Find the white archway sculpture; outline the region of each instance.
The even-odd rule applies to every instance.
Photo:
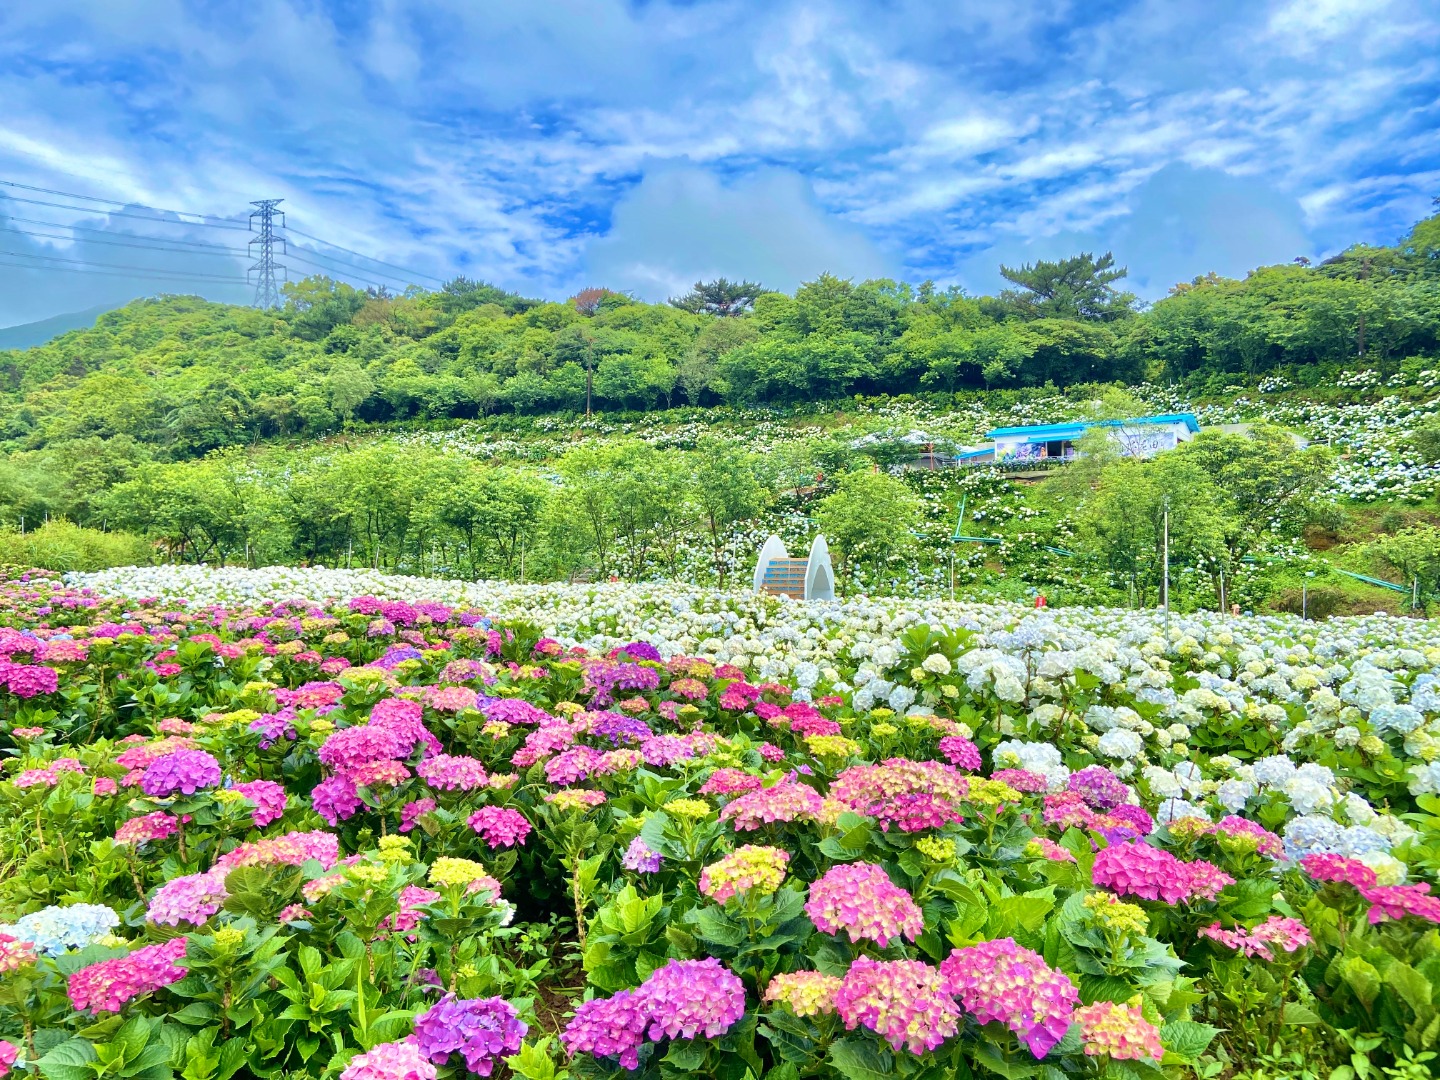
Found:
[[[808,559],[791,559],[782,540],[772,533],[765,542],[758,557],[753,579],[753,592],[807,600],[834,600],[834,574],[824,536],[817,535],[812,542]]]

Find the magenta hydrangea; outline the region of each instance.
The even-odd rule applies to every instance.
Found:
[[[650,974],[636,993],[649,1019],[648,1037],[656,1042],[663,1037],[673,1038],[717,1037],[730,1029],[745,1013],[745,993],[743,983],[715,957],[695,960],[673,960]]]
[[[140,785],[146,794],[160,799],[177,794],[191,795],[198,791],[213,787],[220,783],[222,772],[219,764],[213,756],[202,750],[177,750],[158,757],[146,767]]]
[[[529,1027],[518,1018],[516,1010],[504,998],[460,999],[449,993],[415,1020],[413,1039],[421,1054],[434,1064],[446,1064],[457,1051],[462,1056],[469,1072],[485,1077],[490,1076],[496,1063],[505,1056],[518,1052]]]
[[[924,962],[910,960],[880,961],[861,956],[851,965],[835,994],[836,1010],[849,1031],[862,1025],[882,1036],[897,1051],[903,1049],[917,1055],[933,1050],[958,1031],[960,1014],[942,973]]]
[[[1067,975],[1048,966],[1040,955],[1019,945],[1011,938],[1002,938],[955,950],[939,966],[950,991],[981,1025],[999,1021],[1015,1033],[1037,1059],[1045,1056],[1066,1034],[1079,1001],[1079,991]]]
[[[490,848],[512,847],[523,844],[531,831],[531,825],[524,815],[513,809],[491,806],[484,806],[475,811],[467,820],[468,825]]]
[[[805,910],[813,923],[823,932],[834,934],[846,931],[853,943],[871,939],[883,947],[903,937],[914,941],[924,929],[923,914],[909,893],[894,884],[883,868],[874,864],[860,862],[836,865],[811,884]]]
[[[1200,861],[1185,863],[1168,852],[1143,843],[1115,843],[1097,853],[1092,869],[1094,884],[1121,895],[1160,901],[1172,905],[1198,898],[1211,899],[1235,880],[1208,862]]]
[[[232,790],[236,791],[255,804],[255,808],[252,813],[252,821],[257,828],[262,828],[281,818],[286,808],[287,798],[283,784],[265,780],[257,780],[234,785]]]
[[[73,973],[68,980],[68,993],[74,1007],[81,1011],[118,1013],[129,1001],[172,984],[185,976],[187,971],[174,963],[185,955],[187,944],[186,937],[178,937],[159,944],[141,947],[125,956],[89,965]]]
[[[1091,809],[1105,811],[1111,810],[1126,802],[1130,795],[1130,789],[1109,770],[1102,766],[1094,765],[1070,774],[1067,783],[1068,790],[1078,794]]]
[[[645,1044],[649,1017],[638,991],[623,990],[608,998],[596,998],[581,1003],[560,1036],[566,1051],[572,1056],[584,1052],[598,1058],[616,1058],[622,1067],[633,1070],[639,1067],[639,1050]]]

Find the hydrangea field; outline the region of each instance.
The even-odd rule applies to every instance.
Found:
[[[528,586],[407,579],[353,571],[148,568],[68,578],[26,574],[0,584],[0,801],[0,1068],[60,1080],[267,1077],[416,1080],[471,1076],[689,1078],[1289,1078],[1419,1080],[1440,1067],[1440,640],[1426,621],[1378,617],[1327,621],[864,599],[809,605],[680,586]]]

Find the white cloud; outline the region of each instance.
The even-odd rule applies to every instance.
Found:
[[[662,165],[648,172],[643,181],[617,204],[609,231],[591,243],[585,253],[586,283],[635,292],[645,299],[658,300],[687,291],[694,281],[721,277],[756,280],[769,287],[788,290],[823,272],[861,279],[887,275],[893,265],[861,231],[834,220],[816,204],[805,181],[797,173],[770,168],[728,185],[706,170],[685,166]]]

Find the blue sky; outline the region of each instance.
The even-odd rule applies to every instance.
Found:
[[[994,289],[998,263],[1112,248],[1146,298],[1207,270],[1236,275],[1257,264],[1328,254],[1354,241],[1393,243],[1440,193],[1440,10],[1432,0],[1104,0],[808,2],[545,0],[251,0],[14,0],[0,8],[0,179],[138,204],[234,217],[254,198],[282,196],[297,228],[440,278],[459,273],[557,299],[593,283],[660,300],[703,276],[749,277],[786,290],[822,271]],[[136,278],[15,268],[36,253],[71,259],[74,270],[122,265],[243,275],[244,259],[193,247],[188,255],[147,250],[142,236],[244,246],[244,235],[1,201],[0,326],[171,287]],[[245,287],[209,282],[200,291],[219,299],[246,299]],[[18,217],[95,229],[81,234],[12,220]]]

